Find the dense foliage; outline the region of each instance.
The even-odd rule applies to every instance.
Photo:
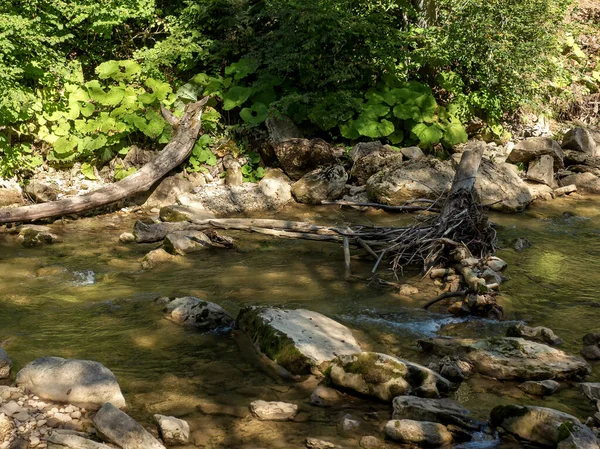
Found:
[[[187,167],[193,171],[216,162],[211,149],[223,134],[244,135],[261,126],[269,115],[284,114],[302,127],[306,134],[347,142],[363,139],[383,139],[395,145],[416,144],[426,147],[455,145],[466,140],[465,124],[475,116],[485,120],[492,132],[500,136],[502,114],[556,94],[557,80],[568,78],[563,49],[577,44],[565,38],[562,27],[569,0],[429,0],[437,12],[419,10],[410,0],[189,0],[174,3],[163,0],[10,0],[0,3],[0,177],[23,172],[45,160],[58,165],[81,161],[86,176],[93,177],[95,168],[124,153],[132,143],[158,147],[169,140],[169,129],[159,112],[160,104],[181,112],[185,103],[207,94],[214,98],[205,120],[205,135],[198,143]],[[246,145],[238,145],[234,151],[245,151],[249,162],[244,172],[248,181],[260,177],[259,161]]]

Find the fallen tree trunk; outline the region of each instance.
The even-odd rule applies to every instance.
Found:
[[[191,152],[200,131],[202,110],[208,99],[207,97],[200,101],[187,105],[185,112],[176,125],[173,138],[154,160],[143,166],[140,170],[124,179],[108,186],[86,194],[67,198],[51,202],[8,209],[0,209],[0,223],[25,222],[84,212],[111,204],[136,194],[147,191],[170,171],[185,161]],[[174,123],[172,115],[167,117],[170,123]]]

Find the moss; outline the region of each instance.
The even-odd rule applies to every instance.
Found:
[[[374,353],[361,353],[353,358],[353,361],[345,365],[344,369],[346,373],[360,374],[367,383],[376,384],[380,384],[385,383],[393,379],[400,377],[404,378],[408,371],[405,365],[392,360],[380,358],[378,354]]]
[[[558,431],[558,442],[562,441],[566,439],[570,436],[571,436],[576,425],[572,422],[564,422],[559,426]]]

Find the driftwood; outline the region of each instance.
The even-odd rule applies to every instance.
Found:
[[[435,202],[433,200],[425,201],[423,202],[431,202],[430,206],[415,206],[406,204],[402,206],[392,206],[384,204],[368,202],[356,202],[339,200],[337,201],[322,201],[321,204],[326,205],[351,206],[352,207],[368,207],[380,209],[390,212],[412,212],[421,211],[440,212],[440,208],[434,207]]]
[[[185,161],[191,152],[195,143],[200,130],[202,109],[208,100],[208,96],[201,101],[188,104],[184,114],[176,123],[173,114],[163,112],[168,122],[176,125],[172,140],[165,147],[155,159],[143,166],[140,170],[124,179],[108,186],[86,194],[40,204],[0,210],[0,223],[25,222],[83,212],[99,208],[114,203],[138,193],[147,191],[170,171]]]

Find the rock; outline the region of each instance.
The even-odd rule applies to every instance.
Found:
[[[367,182],[367,192],[372,199],[379,203],[394,205],[401,205],[410,199],[427,198],[436,199],[443,193],[449,190],[454,176],[454,170],[449,161],[443,162],[437,159],[429,158],[409,161],[400,167],[389,167],[371,176]]]
[[[596,345],[588,345],[590,346],[585,346],[580,352],[583,357],[588,360],[600,360],[600,347]]]
[[[578,191],[594,194],[600,194],[600,178],[595,175],[591,173],[577,173],[565,177],[561,179],[562,185],[575,185]]]
[[[595,403],[600,400],[600,383],[589,382],[578,384],[583,394],[591,401]]]
[[[53,432],[47,437],[48,449],[110,449],[110,447],[104,444],[93,441],[77,435],[58,432]]]
[[[276,210],[280,209],[292,199],[290,186],[287,182],[272,178],[262,180],[258,183],[245,183],[240,186],[207,185],[195,190],[194,194],[185,195],[178,198],[178,202],[182,205],[198,209],[204,209],[219,215],[226,215],[259,211]]]
[[[338,163],[338,157],[343,154],[331,147],[328,143],[321,139],[307,139],[296,138],[292,139],[287,139],[275,146],[274,150],[281,167],[288,176],[293,180],[298,180],[307,173],[320,167],[333,165]]]
[[[337,446],[334,444],[326,441],[308,437],[306,441],[306,447],[309,449],[335,449]]]
[[[520,252],[532,246],[532,243],[526,238],[518,238],[514,240],[512,244],[515,251]]]
[[[575,128],[568,131],[563,138],[562,145],[562,149],[571,150],[587,154],[593,156],[600,156],[600,147],[594,139],[593,133],[584,128]]]
[[[414,146],[412,147],[401,148],[400,152],[401,152],[404,157],[408,160],[420,159],[425,157],[425,155],[422,150],[418,147]]]
[[[269,402],[261,400],[258,400],[251,403],[250,408],[252,413],[261,420],[270,421],[285,421],[294,419],[298,412],[298,405],[282,402]]]
[[[5,402],[12,400],[16,400],[23,396],[24,392],[19,388],[2,385],[0,385],[0,399]]]
[[[0,442],[7,440],[11,435],[15,428],[13,421],[4,413],[0,412]]]
[[[597,436],[588,427],[580,425],[570,426],[567,424],[563,424],[561,431],[561,438],[563,434],[568,432],[567,437],[561,440],[556,449],[598,449],[599,447]]]
[[[37,203],[42,203],[54,201],[58,199],[58,195],[59,191],[57,187],[53,185],[36,179],[32,179],[29,183],[25,185],[24,192],[28,195]]]
[[[579,379],[590,373],[590,366],[582,359],[541,343],[531,341],[520,338],[504,337],[496,337],[482,340],[446,338],[434,338],[419,340],[419,343],[424,350],[438,356],[451,355],[469,363],[474,368],[475,372],[502,380],[568,380]]]
[[[340,403],[343,397],[337,390],[330,388],[326,387],[323,385],[319,385],[312,393],[310,397],[310,404],[321,407],[327,407],[335,405]]]
[[[289,139],[299,139],[303,137],[302,132],[288,117],[282,116],[280,117],[268,117],[265,122],[269,133],[269,140],[273,145],[277,145]]]
[[[142,167],[146,164],[154,160],[158,154],[158,152],[150,150],[145,150],[135,145],[131,145],[129,150],[125,156],[123,160],[123,166],[126,170],[134,166],[137,170]]]
[[[517,144],[510,153],[507,160],[514,164],[522,163],[523,164],[527,164],[543,155],[550,155],[553,157],[555,169],[563,168],[564,165],[563,160],[564,155],[561,147],[559,143],[547,137],[526,138]]]
[[[239,186],[243,184],[243,175],[241,170],[241,166],[238,161],[234,161],[229,164],[226,172],[225,181],[226,185],[233,186]]]
[[[21,242],[23,246],[30,247],[38,246],[46,244],[51,244],[60,242],[58,236],[50,232],[49,228],[45,226],[31,225],[25,225],[20,228],[18,238]]]
[[[419,394],[432,397],[439,397],[439,392],[438,388],[445,392],[450,391],[451,383],[447,380],[425,367],[407,362],[385,354],[369,352],[364,352],[356,354],[338,356],[332,363],[329,373],[329,377],[334,385],[352,390],[364,395],[372,396],[385,401],[392,401],[395,396],[410,394]]]
[[[212,242],[203,232],[199,231],[190,230],[188,231],[177,231],[167,235],[163,242],[163,248],[169,253],[175,255],[184,255],[195,252],[204,250],[212,247]]]
[[[531,395],[538,396],[547,396],[553,394],[560,385],[558,382],[551,380],[547,380],[543,381],[528,381],[523,383],[518,386],[522,391]]]
[[[211,331],[219,329],[227,329],[232,327],[234,323],[234,319],[222,308],[217,304],[199,299],[199,298],[188,296],[170,300],[166,305],[164,311],[167,318],[181,325],[192,326],[204,331]]]
[[[503,212],[514,213],[523,211],[533,200],[529,188],[515,171],[511,168],[510,164],[502,163],[496,164],[487,159],[483,159],[476,177],[475,188],[478,197],[481,204],[489,204],[491,209]]]
[[[480,277],[484,279],[489,286],[489,284],[493,284],[495,283],[499,285],[503,283],[504,282],[504,278],[502,275],[495,271],[489,268],[487,268],[481,273]]]
[[[115,444],[123,449],[165,449],[165,447],[132,418],[109,402],[106,402],[93,418],[94,426],[101,437],[108,442]]]
[[[371,142],[360,142],[355,145],[350,151],[348,155],[353,162],[355,162],[364,157],[367,156],[391,150],[390,146],[384,146],[380,141],[373,141]],[[389,147],[385,150],[384,147]]]
[[[349,433],[353,433],[359,430],[361,426],[361,422],[353,417],[352,415],[347,414],[342,417],[340,422],[339,427],[342,433],[348,434]]]
[[[471,416],[471,412],[455,401],[450,399],[440,399],[420,398],[412,396],[397,396],[393,402],[393,419],[410,419],[418,421],[434,422],[446,425],[455,425],[465,429],[476,430],[481,428],[483,424],[474,420]]]
[[[154,418],[158,425],[161,437],[164,443],[169,446],[170,445],[184,444],[189,441],[190,431],[189,425],[186,421],[170,416],[155,414]]]
[[[522,323],[518,323],[509,327],[506,334],[509,337],[520,337],[536,341],[539,341],[554,346],[558,346],[564,343],[551,329],[542,326],[532,327],[526,325]]]
[[[584,433],[588,432],[593,435],[590,430],[584,427],[576,417],[567,414],[553,409],[542,407],[514,405],[509,405],[505,406],[497,406],[491,412],[491,417],[490,424],[495,428],[501,427],[505,431],[525,441],[546,446],[550,446],[554,447],[572,431],[576,429]]]
[[[406,284],[404,284],[399,287],[399,291],[397,292],[401,295],[406,296],[413,296],[418,294],[419,293],[419,289],[410,285]]]
[[[5,350],[0,347],[0,379],[5,379],[10,377],[10,372],[12,365],[12,361],[9,357]]]
[[[0,208],[4,207],[19,206],[23,205],[24,201],[22,195],[20,186],[16,183],[8,182],[5,181],[0,178]]]
[[[529,190],[532,197],[533,201],[539,200],[546,201],[552,200],[555,196],[559,196],[553,188],[546,185],[535,182],[531,182],[526,180],[525,183]]]
[[[133,233],[125,232],[119,236],[119,241],[124,244],[132,243],[135,242],[135,236]]]
[[[173,204],[177,199],[180,196],[192,191],[193,186],[189,180],[185,179],[179,175],[175,175],[163,179],[153,191],[147,199],[145,203],[146,207],[161,207]]]
[[[600,333],[589,333],[585,335],[584,334],[583,341],[584,345],[588,346],[591,345],[600,345]]]
[[[489,268],[497,272],[501,272],[502,271],[507,267],[507,263],[501,259],[497,257],[490,257],[486,263]]]
[[[276,179],[289,183],[291,182],[290,178],[279,168],[267,168],[264,175],[263,179]]]
[[[338,355],[360,353],[360,348],[349,329],[341,324],[321,314],[303,309],[292,310],[272,308],[248,307],[241,310],[236,321],[236,327],[243,331],[254,343],[258,350],[292,374],[302,374],[309,373],[314,369],[319,369]]]
[[[403,157],[402,153],[392,150],[388,145],[382,147],[380,151],[369,154],[362,157],[355,161],[350,173],[350,177],[356,180],[359,185],[363,185],[372,175],[386,168],[393,167],[400,167],[402,163]]]
[[[162,265],[168,264],[174,261],[175,257],[167,252],[162,248],[158,248],[145,255],[142,261],[142,268],[147,270],[151,270],[156,268]]]
[[[400,420],[391,420],[387,422],[384,429],[387,437],[395,441],[405,444],[415,444],[421,446],[440,446],[448,444],[453,440],[452,436],[445,426],[441,424],[431,422],[417,421],[406,419]]]
[[[302,203],[319,205],[323,200],[336,200],[342,196],[348,177],[347,173],[342,165],[335,165],[329,167],[317,169],[308,173],[292,185],[291,190],[293,195],[298,202]]]
[[[95,410],[101,407],[105,402],[112,402],[116,407],[123,408],[127,405],[114,375],[108,368],[97,362],[86,360],[65,359],[57,357],[42,357],[30,363],[17,373],[16,380],[17,386],[27,390],[43,399],[59,402],[64,402]]]
[[[208,219],[215,218],[215,214],[203,208],[196,208],[177,205],[168,205],[170,206],[165,206],[160,209],[159,216],[160,220],[164,222],[177,222]]]
[[[529,180],[544,184],[551,187],[555,184],[554,177],[554,160],[552,156],[548,155],[543,155],[530,163],[527,172],[527,177]]]
[[[371,435],[361,437],[359,442],[359,446],[364,449],[392,449],[392,446],[388,445],[386,442],[379,438]]]

